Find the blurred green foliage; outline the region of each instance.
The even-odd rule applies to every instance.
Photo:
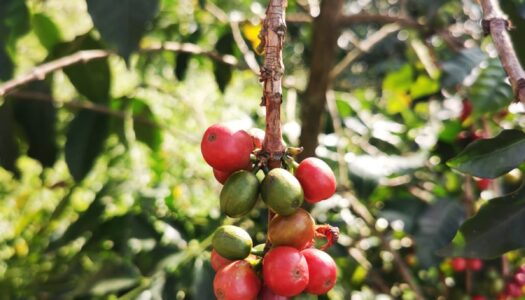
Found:
[[[214,274],[209,263],[211,233],[220,225],[234,223],[248,230],[256,244],[265,242],[267,212],[261,205],[239,221],[219,215],[219,186],[199,152],[201,133],[214,122],[235,121],[241,128],[264,127],[264,111],[259,105],[262,90],[246,59],[256,48],[260,21],[264,14],[266,1],[180,0],[1,0],[0,5],[0,84],[31,72],[40,80],[20,86],[0,99],[0,299],[213,299],[212,283]],[[367,51],[359,47],[381,27],[381,22],[356,23],[344,28],[335,54],[339,62],[352,50],[360,53],[331,83],[328,107],[323,113],[323,128],[316,154],[328,162],[338,175],[339,193],[310,209],[317,222],[340,227],[340,241],[329,250],[339,266],[337,287],[320,299],[416,299],[418,292],[430,299],[466,299],[477,294],[493,299],[501,292],[512,271],[525,262],[522,255],[524,219],[522,191],[500,199],[501,194],[516,190],[521,181],[521,143],[506,139],[465,151],[450,165],[463,171],[476,163],[482,177],[497,177],[486,190],[476,186],[477,179],[453,170],[445,163],[460,153],[470,141],[524,125],[521,105],[512,103],[512,92],[489,39],[483,36],[479,24],[481,13],[476,1],[424,0],[393,1],[375,0],[345,2],[344,14],[398,15],[421,23],[421,27],[401,27],[383,37]],[[311,55],[312,22],[289,22],[284,54],[286,70],[283,112],[284,141],[296,146],[302,120],[298,119],[302,93],[311,72],[306,62]],[[488,257],[480,273],[453,273],[447,257],[435,255],[454,238],[448,253]],[[36,66],[99,49],[106,55],[62,67],[44,76]],[[318,16],[319,1],[289,1],[288,15]],[[501,1],[519,8],[510,15],[523,24],[523,1]],[[461,223],[482,206],[487,205],[458,232]],[[502,160],[510,173],[498,178]],[[525,26],[518,26],[513,35],[523,36]],[[473,113],[465,115],[466,103],[471,104]],[[296,299],[317,299],[303,294]],[[517,46],[523,60],[522,42]]]

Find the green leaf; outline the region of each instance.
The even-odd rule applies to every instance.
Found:
[[[32,28],[40,42],[48,51],[51,51],[55,45],[62,41],[61,33],[56,25],[47,15],[41,13],[37,13],[32,16]]]
[[[194,270],[192,283],[191,288],[193,299],[214,299],[214,294],[213,289],[208,288],[213,285],[214,271],[209,262],[209,260],[204,260],[198,257],[195,261],[193,270]]]
[[[111,80],[109,65],[107,57],[102,59],[92,60],[86,63],[72,65],[63,69],[66,74],[79,93],[83,95],[93,102],[98,103],[109,103],[110,86]],[[83,50],[96,49],[102,49],[101,43],[88,34],[78,37],[71,42],[58,44],[55,49],[53,56],[54,58],[61,57]]]
[[[85,233],[90,230],[92,230],[98,226],[102,220],[102,215],[104,211],[106,206],[102,199],[106,194],[109,188],[105,187],[100,191],[98,192],[95,198],[84,212],[82,212],[76,221],[67,227],[67,228],[63,235],[58,239],[50,243],[47,250],[52,251],[56,250],[63,246],[80,237]]]
[[[389,73],[385,78],[383,82],[383,90],[394,91],[402,91],[404,92],[409,91],[413,83],[413,71],[410,65],[406,64],[398,70],[394,72]]]
[[[504,130],[497,136],[490,139],[477,140],[467,146],[459,155],[447,162],[447,165],[460,171],[466,173],[479,177],[486,178],[495,178],[500,176],[519,166],[525,159],[525,133],[519,130]]]
[[[501,197],[490,200],[486,205],[482,206],[478,213],[473,217],[467,220],[461,227],[450,244],[438,251],[438,255],[449,256],[474,257],[485,258],[495,258],[509,251],[525,247],[525,240],[522,233],[525,232],[525,184],[516,191]]]
[[[0,41],[4,41],[7,46],[12,50],[14,50],[14,44],[17,39],[27,33],[30,27],[29,24],[29,12],[24,0],[2,0],[0,3]]]
[[[440,87],[439,82],[436,82],[438,81],[432,79],[426,75],[419,75],[414,83],[411,85],[410,90],[410,94],[413,99],[414,99],[434,94],[439,91]]]
[[[462,50],[449,60],[442,63],[443,74],[441,78],[441,84],[446,88],[451,88],[457,85],[462,83],[465,78],[471,73],[473,69],[477,67],[480,63],[486,59],[486,54],[478,48],[473,47]]]
[[[91,169],[97,157],[102,150],[105,141],[108,135],[109,119],[107,115],[101,114],[93,111],[85,110],[80,110],[70,124],[67,133],[67,139],[65,147],[65,159],[71,174],[77,182],[81,181]]]
[[[29,147],[27,155],[39,161],[45,167],[51,167],[55,162],[57,156],[56,133],[55,129],[56,121],[56,114],[57,110],[51,101],[43,101],[36,98],[40,95],[46,96],[52,99],[51,90],[47,81],[38,81],[28,85],[18,97],[7,97],[12,100],[15,118],[17,122],[23,130]]]
[[[231,66],[225,64],[220,62],[215,61],[213,62],[214,70],[214,75],[220,91],[223,92],[225,91],[226,87],[232,78],[232,70]],[[215,48],[220,54],[233,54],[234,45],[234,41],[232,33],[228,31],[222,35],[216,43]]]
[[[14,117],[12,110],[12,102],[5,102],[0,108],[0,166],[7,170],[12,172],[18,174],[15,164],[17,159],[19,155],[19,151],[17,141],[16,141]]]
[[[104,40],[109,44],[116,47],[118,54],[128,61],[130,54],[138,48],[140,41],[148,26],[156,15],[159,7],[159,0],[87,0],[88,11],[95,25]]]
[[[175,56],[175,68],[174,73],[177,79],[177,80],[181,81],[185,79],[186,74],[189,64],[191,57],[191,55],[187,53],[181,53]]]
[[[454,235],[456,231],[465,218],[465,214],[464,207],[457,201],[448,199],[441,200],[429,207],[425,213],[418,219],[418,230],[415,236],[417,247],[417,256],[419,261],[423,268],[427,268],[439,264],[441,258],[435,255],[435,251],[446,245]]]
[[[350,116],[351,115],[353,110],[352,109],[350,105],[347,101],[337,99],[336,102],[336,106],[338,111],[341,118],[345,118]]]
[[[439,140],[445,142],[449,143],[453,143],[456,139],[459,133],[461,132],[462,128],[461,122],[458,120],[453,120],[443,124],[444,126],[440,133],[439,134]]]
[[[9,54],[6,50],[4,45],[1,39],[0,40],[0,79],[1,81],[5,81],[9,80],[12,76],[14,71],[14,65],[12,60]]]
[[[485,113],[490,113],[499,111],[510,104],[513,99],[513,94],[511,86],[505,82],[506,74],[498,58],[489,59],[487,68],[482,70],[479,76],[468,92],[473,105],[473,112],[477,115],[481,115]]]
[[[137,99],[133,99],[132,108],[134,118],[133,126],[137,140],[141,141],[150,147],[154,151],[158,150],[162,142],[162,133],[156,121],[154,115],[147,104],[143,101]]]

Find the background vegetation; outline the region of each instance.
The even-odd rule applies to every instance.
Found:
[[[234,222],[221,216],[217,207],[220,188],[198,150],[202,133],[212,123],[234,121],[242,127],[264,127],[264,109],[258,106],[262,92],[257,73],[262,58],[256,55],[257,37],[267,1],[223,0],[1,0],[0,11],[0,113],[0,299],[213,299],[212,285],[213,271],[209,265],[210,235],[221,224]],[[476,1],[422,0],[288,1],[288,31],[284,54],[286,70],[283,110],[284,139],[288,145],[303,145],[305,156],[317,155],[327,161],[338,174],[338,194],[311,210],[318,222],[338,226],[342,232],[338,244],[329,251],[340,267],[337,286],[322,299],[380,299],[397,298],[460,299],[480,295],[494,300],[523,262],[525,218],[522,190],[504,199],[490,200],[519,188],[523,158],[523,105],[512,102],[513,94],[490,39],[484,36],[480,24],[482,13]],[[525,15],[523,0],[501,1],[517,29],[512,32],[519,57],[525,57]],[[258,243],[265,241],[266,210],[261,209],[236,222],[248,230]],[[484,257],[482,271],[454,272],[449,262],[452,255]],[[475,144],[470,151],[456,157],[471,141],[498,135],[504,129],[519,129],[503,133],[498,140]],[[466,173],[495,179],[486,182],[460,173],[450,167]],[[475,217],[456,235],[459,225],[476,213]]]

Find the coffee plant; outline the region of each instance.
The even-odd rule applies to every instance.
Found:
[[[0,0],[0,299],[353,299],[525,299],[525,241],[524,132],[525,74],[522,67],[525,57],[525,2],[521,0],[192,0]]]

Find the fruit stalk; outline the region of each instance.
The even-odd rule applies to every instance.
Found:
[[[281,166],[281,159],[284,153],[285,148],[282,142],[282,136],[280,114],[280,108],[282,101],[282,79],[284,72],[284,66],[282,56],[282,52],[286,30],[285,17],[285,9],[287,5],[287,0],[270,0],[266,13],[266,17],[263,24],[259,37],[261,40],[260,48],[264,49],[265,57],[264,64],[261,68],[260,77],[260,81],[263,82],[263,97],[261,105],[266,106],[266,123],[265,136],[262,147],[261,156],[266,162],[269,169],[277,168]]]

